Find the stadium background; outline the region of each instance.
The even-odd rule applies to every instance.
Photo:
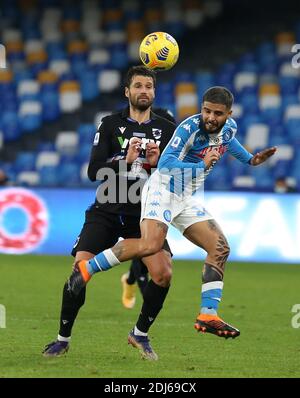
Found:
[[[53,256],[59,254],[68,254],[82,223],[85,209],[94,199],[95,185],[88,181],[86,174],[87,164],[95,130],[102,116],[125,105],[122,83],[127,67],[138,63],[138,46],[144,36],[153,31],[165,31],[173,35],[179,43],[180,55],[178,63],[171,71],[159,73],[155,105],[169,109],[179,122],[187,116],[198,112],[203,92],[212,85],[225,85],[235,94],[234,117],[238,124],[238,139],[252,152],[275,144],[279,151],[265,166],[258,168],[246,167],[226,155],[206,183],[208,207],[223,227],[232,246],[231,261],[249,261],[236,264],[229,272],[226,297],[234,297],[242,303],[236,313],[241,313],[243,306],[253,315],[273,307],[271,322],[284,319],[284,326],[275,325],[269,343],[257,341],[251,359],[265,352],[270,366],[257,364],[257,373],[249,366],[245,367],[245,352],[234,353],[237,365],[232,374],[239,376],[299,376],[291,348],[297,331],[290,326],[291,308],[297,301],[299,270],[294,265],[300,263],[300,61],[292,50],[294,45],[300,42],[300,4],[293,1],[276,2],[262,1],[241,2],[233,0],[151,0],[140,2],[133,0],[85,1],[25,0],[1,0],[0,5],[0,42],[6,49],[6,68],[0,68],[0,168],[9,178],[0,191],[0,239],[1,299],[7,310],[7,329],[0,328],[6,347],[17,340],[17,347],[21,348],[26,338],[32,339],[34,349],[39,350],[52,329],[55,333],[61,281],[69,274],[70,258]],[[192,316],[199,295],[187,294],[185,288],[198,292],[201,266],[189,260],[203,258],[203,253],[192,247],[172,230],[170,239],[175,255],[175,267],[174,292],[185,295],[184,304],[171,292],[169,300]],[[2,372],[3,376],[60,376],[59,371],[50,373],[38,361],[28,367],[11,366],[11,356],[6,352],[7,370]],[[222,373],[216,362],[206,371],[199,371],[196,363],[172,373],[161,369],[162,377],[230,376],[230,371]],[[122,269],[105,274],[107,287],[111,287],[112,311],[116,311],[127,332],[129,313],[120,312],[119,291],[114,282]],[[152,377],[157,374],[152,370],[132,374],[131,369],[117,370],[119,365],[112,361],[110,369],[116,369],[117,377]],[[81,375],[104,377],[96,371],[96,363],[90,358],[92,368],[80,368]],[[165,352],[167,356],[167,325],[172,323],[172,312],[161,317],[162,328],[166,330]],[[251,331],[245,343],[250,344],[257,331],[243,318],[243,325]],[[97,306],[88,308],[82,320],[100,322],[92,317]],[[106,352],[108,364],[107,345],[99,345],[96,358]],[[223,307],[232,318],[234,299]],[[190,328],[190,319],[179,325],[179,332]],[[250,290],[258,300],[253,304],[251,297],[237,283]],[[277,357],[272,356],[272,347],[282,345]],[[40,294],[54,308],[38,303]],[[71,365],[65,370],[68,376],[77,376]],[[39,328],[39,335],[31,338],[30,328]],[[10,330],[22,326],[23,336]],[[24,303],[15,297],[17,291],[25,297]],[[263,332],[265,327],[264,318],[260,315],[262,326],[257,327]],[[25,360],[35,355],[27,348]],[[217,342],[214,351],[222,350],[222,343]],[[290,335],[291,347],[282,335]],[[232,359],[229,348],[224,361]],[[91,295],[100,293],[92,285]],[[38,324],[41,310],[43,314],[42,325]],[[79,358],[80,343],[74,359]],[[109,320],[106,326],[115,321],[105,314]],[[44,256],[28,256],[29,252]],[[192,281],[197,279],[197,284],[192,287]],[[28,255],[11,256],[15,253]],[[104,376],[114,375],[108,371]]]

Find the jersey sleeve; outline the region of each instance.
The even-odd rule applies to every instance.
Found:
[[[241,162],[244,163],[250,163],[251,158],[252,160],[253,155],[246,150],[240,143],[236,138],[233,138],[228,145],[228,149],[229,153]]]
[[[201,160],[196,163],[184,161],[183,162],[182,158],[188,151],[193,145],[195,138],[196,132],[198,129],[191,123],[184,121],[177,127],[170,141],[163,152],[158,163],[158,168],[161,172],[162,169],[171,169],[178,168],[183,169],[188,168],[195,171],[205,167],[205,163]]]
[[[93,145],[91,152],[89,164],[88,169],[88,176],[91,181],[95,181],[97,178],[97,172],[102,168],[108,168],[113,169],[117,174],[120,169],[120,161],[124,164],[125,160],[119,160],[107,161],[112,155],[112,151],[111,144],[112,140],[110,127],[106,125],[110,122],[104,117],[98,127],[94,140]],[[131,165],[128,165],[127,170],[131,169]]]

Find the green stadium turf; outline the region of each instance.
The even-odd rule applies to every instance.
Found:
[[[63,284],[69,274],[72,261],[71,257],[0,255],[0,303],[6,307],[6,328],[0,328],[1,361],[0,377],[46,377],[151,378],[258,377],[263,378],[300,377],[299,358],[299,346],[300,328],[293,328],[291,322],[293,316],[292,307],[300,301],[299,289],[300,267],[296,265],[245,263],[231,263],[227,265],[223,300],[220,307],[220,314],[226,321],[241,329],[241,336],[234,340],[225,340],[216,336],[197,333],[193,327],[194,320],[197,315],[200,295],[201,262],[175,261],[173,283],[163,310],[150,332],[152,344],[159,356],[159,362],[149,362],[141,359],[137,350],[127,345],[127,335],[136,320],[141,302],[139,295],[136,307],[132,310],[123,309],[120,302],[120,278],[122,273],[128,269],[128,264],[117,267],[109,272],[96,275],[92,280],[88,289],[86,304],[80,313],[74,327],[71,348],[66,356],[59,358],[45,358],[41,355],[42,347],[56,337]]]

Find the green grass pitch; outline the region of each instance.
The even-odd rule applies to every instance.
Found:
[[[299,358],[299,348],[300,328],[293,328],[291,322],[294,315],[291,311],[294,304],[300,303],[299,287],[300,267],[296,265],[232,263],[227,264],[224,293],[219,313],[227,321],[241,330],[241,336],[234,340],[227,340],[211,335],[197,333],[192,326],[199,307],[202,263],[195,261],[175,261],[173,283],[163,310],[150,331],[152,344],[159,356],[159,362],[149,362],[141,359],[137,350],[127,345],[127,335],[137,318],[141,302],[140,294],[133,310],[123,310],[120,300],[121,289],[120,276],[128,269],[128,264],[119,266],[108,272],[96,275],[89,284],[86,303],[80,312],[74,327],[72,342],[69,353],[61,358],[44,358],[41,354],[43,346],[57,337],[62,285],[69,274],[72,261],[71,257],[33,256],[18,256],[0,255],[0,303],[6,307],[6,328],[0,328],[0,377],[50,377],[149,378],[153,377],[168,378],[241,377],[300,377]]]

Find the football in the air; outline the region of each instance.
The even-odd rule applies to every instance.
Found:
[[[153,32],[155,33],[148,34],[142,41],[140,45],[139,52],[140,57],[143,63],[147,68],[155,70],[166,70],[170,69],[174,66],[178,59],[179,55],[179,47],[176,41],[170,34],[163,32]]]

